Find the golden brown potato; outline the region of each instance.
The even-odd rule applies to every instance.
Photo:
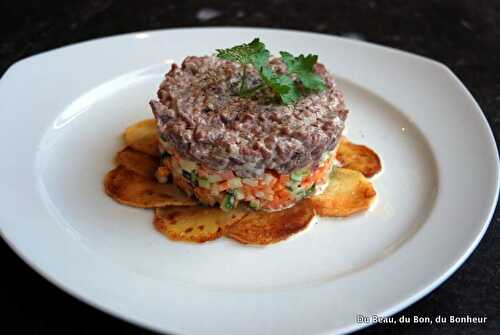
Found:
[[[156,208],[155,213],[154,224],[157,230],[170,239],[183,241],[200,243],[216,239],[222,236],[224,227],[238,221],[246,212],[239,210],[234,210],[230,212],[225,212],[218,208],[196,207],[165,207],[163,208]]]
[[[371,177],[381,171],[381,162],[379,156],[371,149],[366,146],[352,143],[347,138],[343,137],[337,150],[336,158],[341,164],[343,168],[354,170],[361,172],[365,177]]]
[[[121,203],[135,207],[150,208],[168,206],[193,206],[197,204],[194,201],[186,196],[172,184],[160,184],[155,180],[143,176],[122,166],[119,166],[112,170],[106,175],[104,183],[106,193],[115,200]]]
[[[280,211],[273,212],[253,211],[250,212],[240,220],[224,228],[224,235],[245,244],[250,244],[265,245],[275,243],[284,240],[293,235],[305,229],[311,222],[315,215],[314,209],[307,199],[290,208]]]
[[[145,177],[151,178],[151,179],[155,177],[155,173],[159,165],[159,158],[134,150],[130,147],[126,147],[126,148],[119,152],[116,157],[116,162],[129,170],[131,170]]]
[[[147,119],[129,126],[124,133],[124,137],[126,144],[135,150],[154,156],[160,156],[158,146],[159,142],[156,125],[156,119]]]
[[[330,182],[326,190],[321,194],[310,198],[315,210],[320,216],[339,217],[344,217],[362,211],[367,210],[376,197],[376,192],[370,181],[363,176],[360,172],[342,168],[336,168],[330,177]]]

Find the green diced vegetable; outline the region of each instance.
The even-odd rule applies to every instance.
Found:
[[[236,177],[237,178],[233,178],[229,180],[228,181],[229,187],[233,189],[237,188],[242,187],[241,179]]]
[[[197,169],[197,164],[194,162],[188,160],[182,159],[181,159],[179,163],[182,169],[187,171],[189,172],[193,171]]]
[[[313,184],[305,193],[305,197],[307,197],[315,193],[316,189],[316,184]]]
[[[251,202],[250,200],[249,207],[256,210],[257,210],[261,208],[261,204],[260,201],[256,200],[252,200]]]
[[[288,187],[287,187],[291,192],[296,193],[302,191],[302,189],[299,182],[291,181],[293,182],[290,182]]]
[[[236,200],[235,196],[232,192],[228,192],[225,196],[223,200],[221,205],[221,209],[225,211],[228,211],[234,208],[235,206]]]
[[[233,191],[237,200],[243,200],[245,196],[244,195],[243,191],[240,189],[234,189]]]
[[[253,178],[243,178],[242,181],[243,183],[253,187],[258,186],[258,180]]]
[[[305,177],[309,175],[311,171],[309,166],[306,167],[293,170],[290,176],[290,179],[294,181],[300,181],[304,179]]]
[[[209,179],[201,178],[199,176],[198,181],[198,185],[203,188],[208,189],[210,189],[210,182],[207,180]]]
[[[221,181],[223,179],[220,176],[216,175],[209,175],[207,178],[210,183],[216,183]]]
[[[320,162],[324,162],[331,158],[332,152],[333,151],[326,151],[328,152],[324,152],[320,160]]]

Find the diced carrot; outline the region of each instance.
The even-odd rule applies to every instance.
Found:
[[[273,189],[275,192],[281,190],[285,188],[283,184],[281,183],[276,183],[273,187]]]
[[[315,180],[313,180],[306,182],[302,182],[301,184],[302,188],[307,189],[312,186],[315,182]]]
[[[288,175],[280,175],[279,178],[279,183],[283,184],[284,185],[288,183],[290,179]]]
[[[285,198],[275,197],[273,200],[273,201],[265,203],[264,205],[266,208],[273,209],[281,207],[285,205],[291,201],[291,199],[289,198]]]
[[[248,194],[253,194],[253,188],[250,186],[243,184],[243,190],[246,196]]]
[[[230,188],[229,183],[226,181],[218,183],[218,188],[220,192],[227,190]]]
[[[303,186],[312,182],[315,180],[316,175],[311,175],[307,177],[301,182],[301,185]]]
[[[288,198],[289,196],[289,191],[285,189],[281,190],[277,193],[280,198]]]

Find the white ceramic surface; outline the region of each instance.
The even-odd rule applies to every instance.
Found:
[[[429,59],[370,44],[319,34],[267,29],[217,28],[155,31],[104,38],[59,49],[22,60],[11,67],[0,81],[0,123],[5,127],[0,136],[0,225],[3,238],[35,270],[73,295],[120,318],[157,330],[185,334],[310,334],[346,332],[365,326],[354,321],[357,315],[391,315],[423,296],[445,280],[468,256],[485,232],[498,197],[498,154],[492,134],[476,102],[458,79],[444,66]],[[316,53],[338,79],[350,109],[348,138],[371,146],[381,155],[385,171],[373,180],[379,195],[377,206],[370,212],[345,219],[320,219],[313,229],[293,240],[265,248],[249,247],[224,239],[198,245],[171,242],[153,230],[151,211],[117,205],[103,193],[102,178],[111,167],[114,154],[122,145],[120,134],[131,123],[151,116],[148,102],[173,61],[180,62],[185,56],[209,54],[216,49],[247,41],[260,36],[273,52]]]

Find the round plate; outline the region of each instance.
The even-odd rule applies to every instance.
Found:
[[[20,61],[7,70],[0,83],[0,123],[5,127],[0,145],[1,167],[0,222],[3,239],[32,267],[61,288],[88,303],[121,318],[160,331],[187,334],[313,334],[351,331],[367,324],[356,322],[356,315],[390,315],[412,303],[440,284],[467,258],[485,232],[498,197],[498,154],[490,129],[473,97],[449,69],[434,61],[392,49],[335,37],[309,33],[266,29],[214,28],[153,31],[100,39],[51,51]],[[152,116],[148,104],[172,62],[180,62],[185,56],[211,54],[215,50],[248,41],[259,36],[274,52],[315,53],[330,70],[345,93],[350,112],[347,125],[350,140],[373,147],[382,157],[384,172],[373,180],[380,197],[373,211],[344,219],[320,219],[313,229],[292,240],[264,248],[248,247],[223,238],[201,245],[171,242],[153,229],[151,211],[121,206],[103,193],[102,178],[113,165],[114,153],[123,146],[121,132],[131,123]]]

